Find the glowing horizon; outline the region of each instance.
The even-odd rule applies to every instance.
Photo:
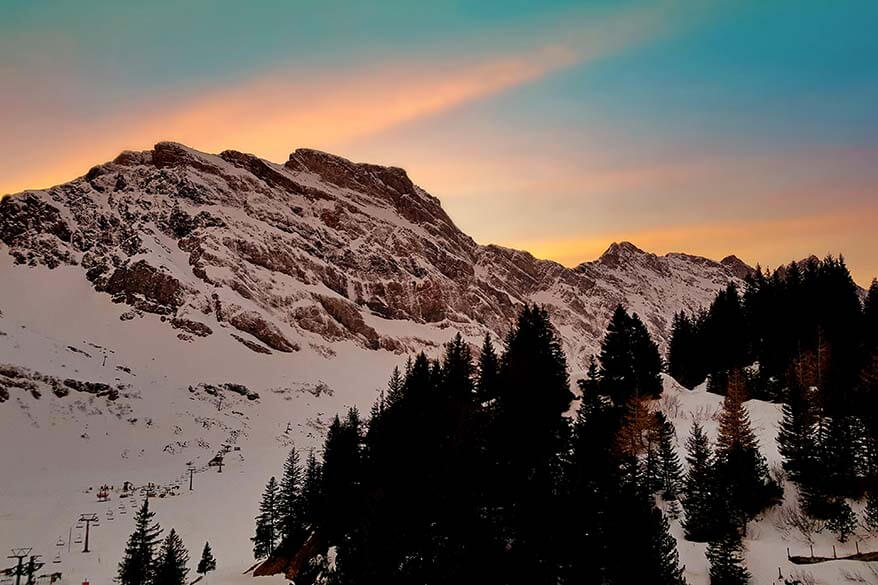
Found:
[[[596,258],[612,241],[628,240],[653,253],[678,251],[719,258],[733,253],[751,265],[775,266],[810,255],[843,254],[857,282],[865,287],[878,272],[878,112],[878,80],[873,65],[878,43],[869,27],[878,9],[850,1],[823,6],[784,1],[703,4],[689,1],[520,4],[513,10],[500,1],[470,6],[439,2],[420,12],[401,2],[371,8],[267,1],[262,13],[225,1],[193,0],[183,8],[169,1],[128,7],[88,0],[71,7],[13,0],[0,8],[0,49],[7,58],[0,68],[0,120],[6,136],[0,144],[0,195],[67,182],[124,150],[147,150],[160,140],[173,140],[210,153],[232,148],[281,162],[297,147],[318,148],[353,160],[405,167],[414,181],[439,198],[457,224],[478,241],[519,248],[570,266]]]

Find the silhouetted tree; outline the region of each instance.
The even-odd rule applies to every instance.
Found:
[[[710,585],[745,585],[750,582],[750,574],[743,565],[743,547],[740,535],[736,529],[731,528],[724,530],[720,536],[708,543],[707,555],[710,565],[709,573],[710,579]]]
[[[708,439],[702,428],[697,422],[693,423],[686,445],[688,470],[685,478],[682,502],[685,515],[683,525],[687,539],[698,542],[706,542],[712,535],[716,520],[713,516],[714,491],[713,486],[713,456]]]
[[[186,578],[189,572],[187,565],[189,560],[189,555],[180,538],[173,528],[163,542],[156,564],[153,584],[158,585],[186,585]]]
[[[278,508],[278,485],[275,477],[271,477],[267,484],[263,493],[258,515],[256,519],[255,537],[251,538],[254,544],[254,557],[258,559],[269,556],[274,552],[277,542],[279,525]]]
[[[300,502],[302,487],[302,471],[298,453],[293,445],[284,464],[282,477],[279,487],[277,499],[277,511],[280,533],[279,537],[286,546],[295,547],[300,545],[304,537],[304,529],[301,514],[302,510]]]
[[[147,585],[152,583],[155,566],[156,547],[159,543],[161,530],[158,524],[154,521],[155,513],[149,510],[149,500],[145,498],[143,504],[135,516],[135,530],[129,538],[126,547],[123,559],[119,566],[118,576],[119,582],[123,585]]]
[[[651,339],[644,325],[636,314],[629,315],[620,304],[615,310],[609,324],[601,347],[600,360],[601,365],[600,374],[602,391],[611,397],[616,405],[622,405],[632,396],[643,398],[658,398],[662,389],[660,375],[662,364],[657,345]]]
[[[216,561],[212,553],[211,547],[208,542],[206,542],[202,554],[202,556],[198,564],[196,572],[201,575],[206,576],[206,574],[215,570],[216,570]]]

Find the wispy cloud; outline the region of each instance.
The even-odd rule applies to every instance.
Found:
[[[282,159],[296,146],[341,150],[349,141],[371,137],[405,123],[444,113],[455,108],[540,79],[555,71],[595,59],[652,37],[664,27],[658,11],[641,9],[612,15],[582,23],[559,23],[502,52],[478,52],[467,57],[454,50],[436,50],[436,54],[401,56],[375,63],[346,68],[284,67],[226,86],[203,90],[175,91],[174,96],[150,95],[129,104],[117,104],[104,116],[91,112],[78,118],[75,110],[61,116],[43,100],[33,100],[31,112],[22,97],[0,98],[0,111],[29,121],[25,126],[17,125],[21,139],[0,147],[0,161],[16,159],[16,165],[0,169],[0,194],[31,187],[45,186],[76,176],[98,161],[109,159],[121,150],[147,148],[160,139],[174,139],[211,152],[234,147],[274,159]],[[73,87],[58,88],[78,95],[82,92]]]

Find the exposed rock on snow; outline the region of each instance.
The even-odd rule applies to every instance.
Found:
[[[697,309],[707,304],[717,290],[752,270],[732,255],[720,262],[679,253],[658,257],[625,242],[612,244],[599,259],[571,269],[521,251],[477,244],[454,225],[438,200],[413,183],[403,169],[356,163],[319,151],[298,148],[282,166],[231,149],[212,156],[175,143],[162,142],[146,152],[126,152],[71,182],[43,191],[29,191],[0,201],[0,238],[17,264],[80,265],[95,288],[138,311],[166,315],[184,340],[196,342],[225,323],[247,335],[228,334],[254,352],[292,352],[301,346],[349,340],[366,348],[398,352],[422,349],[418,336],[402,334],[394,321],[407,321],[438,331],[452,326],[475,338],[489,331],[502,338],[524,301],[545,304],[559,330],[574,369],[582,368],[596,349],[612,309],[618,302],[639,313],[662,346],[666,343],[673,312]]]

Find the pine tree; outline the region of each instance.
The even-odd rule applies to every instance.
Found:
[[[476,389],[478,398],[482,402],[486,402],[497,397],[499,390],[498,384],[499,370],[499,360],[494,347],[490,333],[485,336],[478,360],[478,377]]]
[[[306,464],[302,488],[302,494],[300,499],[301,509],[300,515],[305,525],[313,531],[318,523],[319,515],[319,509],[322,499],[322,490],[321,467],[315,455],[313,450],[310,450]]]
[[[559,335],[552,325],[547,310],[536,306],[525,306],[520,313],[515,327],[507,338],[506,350],[501,360],[500,382],[501,390],[497,400],[492,431],[494,435],[492,462],[498,472],[491,479],[490,490],[503,514],[514,546],[509,549],[506,570],[526,574],[539,581],[550,580],[559,569],[554,560],[560,549],[560,536],[552,527],[551,514],[545,513],[559,504],[556,487],[561,481],[561,454],[568,443],[569,426],[564,416],[574,396],[570,390],[566,359]]]
[[[835,497],[830,505],[830,514],[826,521],[827,528],[836,533],[840,542],[844,543],[855,532],[857,524],[856,516],[845,499],[840,497]]]
[[[668,348],[668,372],[678,382],[685,387],[691,389],[703,382],[706,374],[703,353],[704,349],[700,339],[700,321],[697,315],[690,316],[681,311],[674,316]]]
[[[751,519],[764,508],[776,502],[780,497],[780,488],[769,475],[766,461],[759,451],[758,442],[752,428],[748,412],[744,405],[745,393],[741,372],[733,371],[729,376],[728,387],[719,419],[715,471],[716,485],[722,488],[723,493],[721,497],[740,530],[745,531],[747,521]]]
[[[298,546],[304,537],[303,523],[300,515],[301,509],[300,500],[302,488],[302,470],[299,460],[299,455],[293,445],[284,464],[283,473],[277,498],[277,513],[280,532],[279,538],[288,546]]]
[[[662,389],[660,375],[662,364],[657,345],[653,342],[637,314],[629,315],[620,304],[615,309],[607,328],[601,348],[600,359],[601,367],[600,374],[602,391],[609,395],[617,405],[625,404],[630,397],[635,396],[642,398],[658,398]]]
[[[403,387],[403,379],[401,376],[398,366],[395,366],[392,372],[392,374],[387,386],[387,392],[386,399],[387,405],[391,405],[397,403],[401,398]]]
[[[782,418],[777,439],[779,452],[784,457],[783,466],[792,480],[801,483],[808,480],[805,476],[808,466],[808,458],[815,454],[815,431],[817,420],[817,415],[810,386],[815,382],[811,365],[813,356],[809,354],[796,360],[790,375],[791,383],[786,400],[782,408]]]
[[[654,567],[650,583],[658,585],[685,585],[686,581],[683,577],[683,569],[679,563],[679,557],[675,539],[670,533],[668,521],[657,507],[652,506],[648,526],[651,533],[650,542],[650,565]]]
[[[586,372],[586,376],[583,380],[578,380],[578,384],[582,392],[583,396],[595,397],[601,394],[600,385],[600,376],[599,367],[595,358],[592,354],[590,358],[588,367]]]
[[[155,559],[156,547],[159,543],[161,530],[158,524],[153,521],[156,513],[149,511],[149,502],[146,498],[143,504],[135,516],[135,530],[129,538],[126,547],[123,559],[119,566],[118,578],[121,585],[147,585],[151,583],[155,566]]]
[[[660,489],[665,500],[675,500],[680,489],[682,472],[682,467],[674,445],[676,441],[676,433],[673,425],[662,412],[656,414],[658,421],[658,463],[660,483]]]
[[[187,566],[189,559],[188,553],[184,546],[182,541],[173,528],[164,540],[156,565],[153,583],[157,585],[187,585],[186,580],[189,570]]]
[[[459,332],[450,343],[446,344],[441,371],[438,380],[444,400],[453,400],[459,405],[471,402],[474,390],[472,377],[473,373],[472,358],[470,349]]]
[[[356,516],[360,503],[359,487],[361,479],[361,426],[358,411],[351,407],[343,423],[337,415],[329,427],[324,445],[324,457],[321,476],[321,489],[323,501],[320,507],[320,516],[321,526],[326,532],[325,537],[333,544],[337,544]],[[429,367],[425,357],[421,353],[413,366],[412,373],[406,381],[404,393],[408,401],[413,393],[409,380],[418,372],[429,377]]]
[[[277,539],[279,526],[278,517],[278,485],[275,477],[271,477],[265,488],[260,505],[259,514],[256,518],[256,535],[251,539],[254,543],[254,557],[258,559],[269,556],[274,552]]]
[[[750,581],[750,575],[743,565],[743,547],[740,535],[735,528],[725,530],[717,539],[708,542],[707,555],[710,565],[709,573],[710,579],[710,585],[747,585]]]
[[[197,567],[197,573],[205,576],[209,572],[216,570],[216,561],[213,556],[211,548],[208,542],[206,542],[203,551],[202,556]]]
[[[687,540],[702,542],[708,541],[712,534],[715,520],[712,513],[713,503],[713,456],[707,437],[704,433],[702,427],[694,421],[686,444],[688,469],[684,484],[682,501],[685,515],[683,525]]]

